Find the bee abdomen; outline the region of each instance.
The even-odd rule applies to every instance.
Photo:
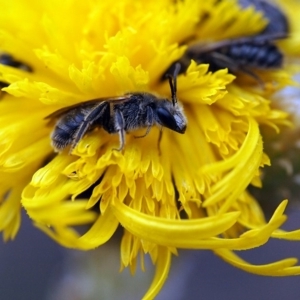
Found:
[[[64,129],[57,127],[56,127],[51,136],[52,144],[55,149],[59,151],[63,150],[65,148],[69,145],[71,144],[75,131],[65,131]]]
[[[74,137],[75,133],[80,125],[83,121],[84,119],[84,115],[79,113],[80,114],[76,114],[78,112],[74,113],[74,114],[65,116],[62,120],[57,123],[55,128],[51,136],[52,142],[53,147],[57,150],[60,151],[62,150],[71,144]]]
[[[233,45],[227,48],[227,55],[232,59],[238,62],[242,65],[249,66],[262,69],[271,68],[280,68],[283,63],[283,55],[279,50],[276,45],[270,44],[258,44],[246,43],[239,45]]]

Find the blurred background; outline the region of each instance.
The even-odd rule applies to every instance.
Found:
[[[21,229],[15,241],[5,244],[1,241],[0,252],[0,300],[7,300],[81,300],[112,299],[131,300],[140,299],[148,288],[153,276],[153,268],[151,262],[147,261],[145,274],[139,270],[135,277],[131,276],[128,269],[119,274],[119,240],[115,239],[97,250],[86,252],[65,249],[56,244],[40,231],[32,226],[31,222],[24,213]],[[292,300],[299,299],[300,291],[300,277],[278,277],[273,278],[253,275],[244,272],[224,262],[209,251],[183,251],[179,251],[179,257],[173,257],[173,263],[167,282],[156,300],[206,299],[204,300],[217,299],[255,299]],[[294,242],[271,240],[263,247],[249,251],[238,252],[242,257],[252,263],[266,263],[287,257],[300,257],[300,242]],[[300,209],[295,205],[288,211],[289,219],[285,225],[286,229],[295,229],[300,227]]]

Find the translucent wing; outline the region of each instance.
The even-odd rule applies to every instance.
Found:
[[[44,118],[45,119],[49,119],[51,120],[56,119],[64,115],[70,111],[71,110],[79,108],[85,109],[93,105],[96,105],[102,102],[108,102],[121,103],[125,102],[129,100],[131,96],[131,94],[127,94],[122,96],[116,97],[110,97],[98,98],[90,100],[83,102],[77,103],[73,105],[61,108],[62,109],[57,110]]]

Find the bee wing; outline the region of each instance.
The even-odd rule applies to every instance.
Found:
[[[219,50],[222,48],[234,45],[245,44],[245,43],[260,44],[260,45],[266,43],[270,42],[274,40],[286,37],[281,33],[277,33],[275,34],[261,35],[255,36],[251,36],[239,38],[223,40],[204,44],[203,42],[199,43],[192,44],[188,49],[186,53],[189,57],[191,57]]]
[[[219,69],[227,68],[232,71],[237,71],[240,67],[239,63],[233,59],[221,53],[215,52],[213,52],[210,56],[213,61],[217,62],[218,68]]]
[[[49,115],[44,118],[45,119],[49,119],[51,120],[56,119],[64,115],[70,111],[71,110],[79,108],[86,108],[98,103],[105,102],[111,102],[120,103],[128,101],[131,95],[132,94],[127,94],[122,96],[116,97],[108,97],[98,98],[90,100],[83,102],[77,103],[73,105],[61,108],[61,109],[55,111]]]

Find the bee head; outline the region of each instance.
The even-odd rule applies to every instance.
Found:
[[[166,76],[168,77],[171,91],[172,102],[166,100],[162,100],[156,109],[157,120],[160,125],[168,128],[179,133],[184,133],[186,129],[186,117],[184,116],[182,108],[179,106],[177,98],[177,76],[180,70],[180,64],[176,63],[173,75],[167,74]]]
[[[169,101],[165,99],[161,101],[159,101],[159,104],[156,109],[156,114],[157,118],[156,119],[159,124],[164,127],[166,127],[176,132],[180,133],[184,133],[186,129],[186,117],[184,116],[182,108],[179,106],[177,102],[173,105],[174,104]]]

